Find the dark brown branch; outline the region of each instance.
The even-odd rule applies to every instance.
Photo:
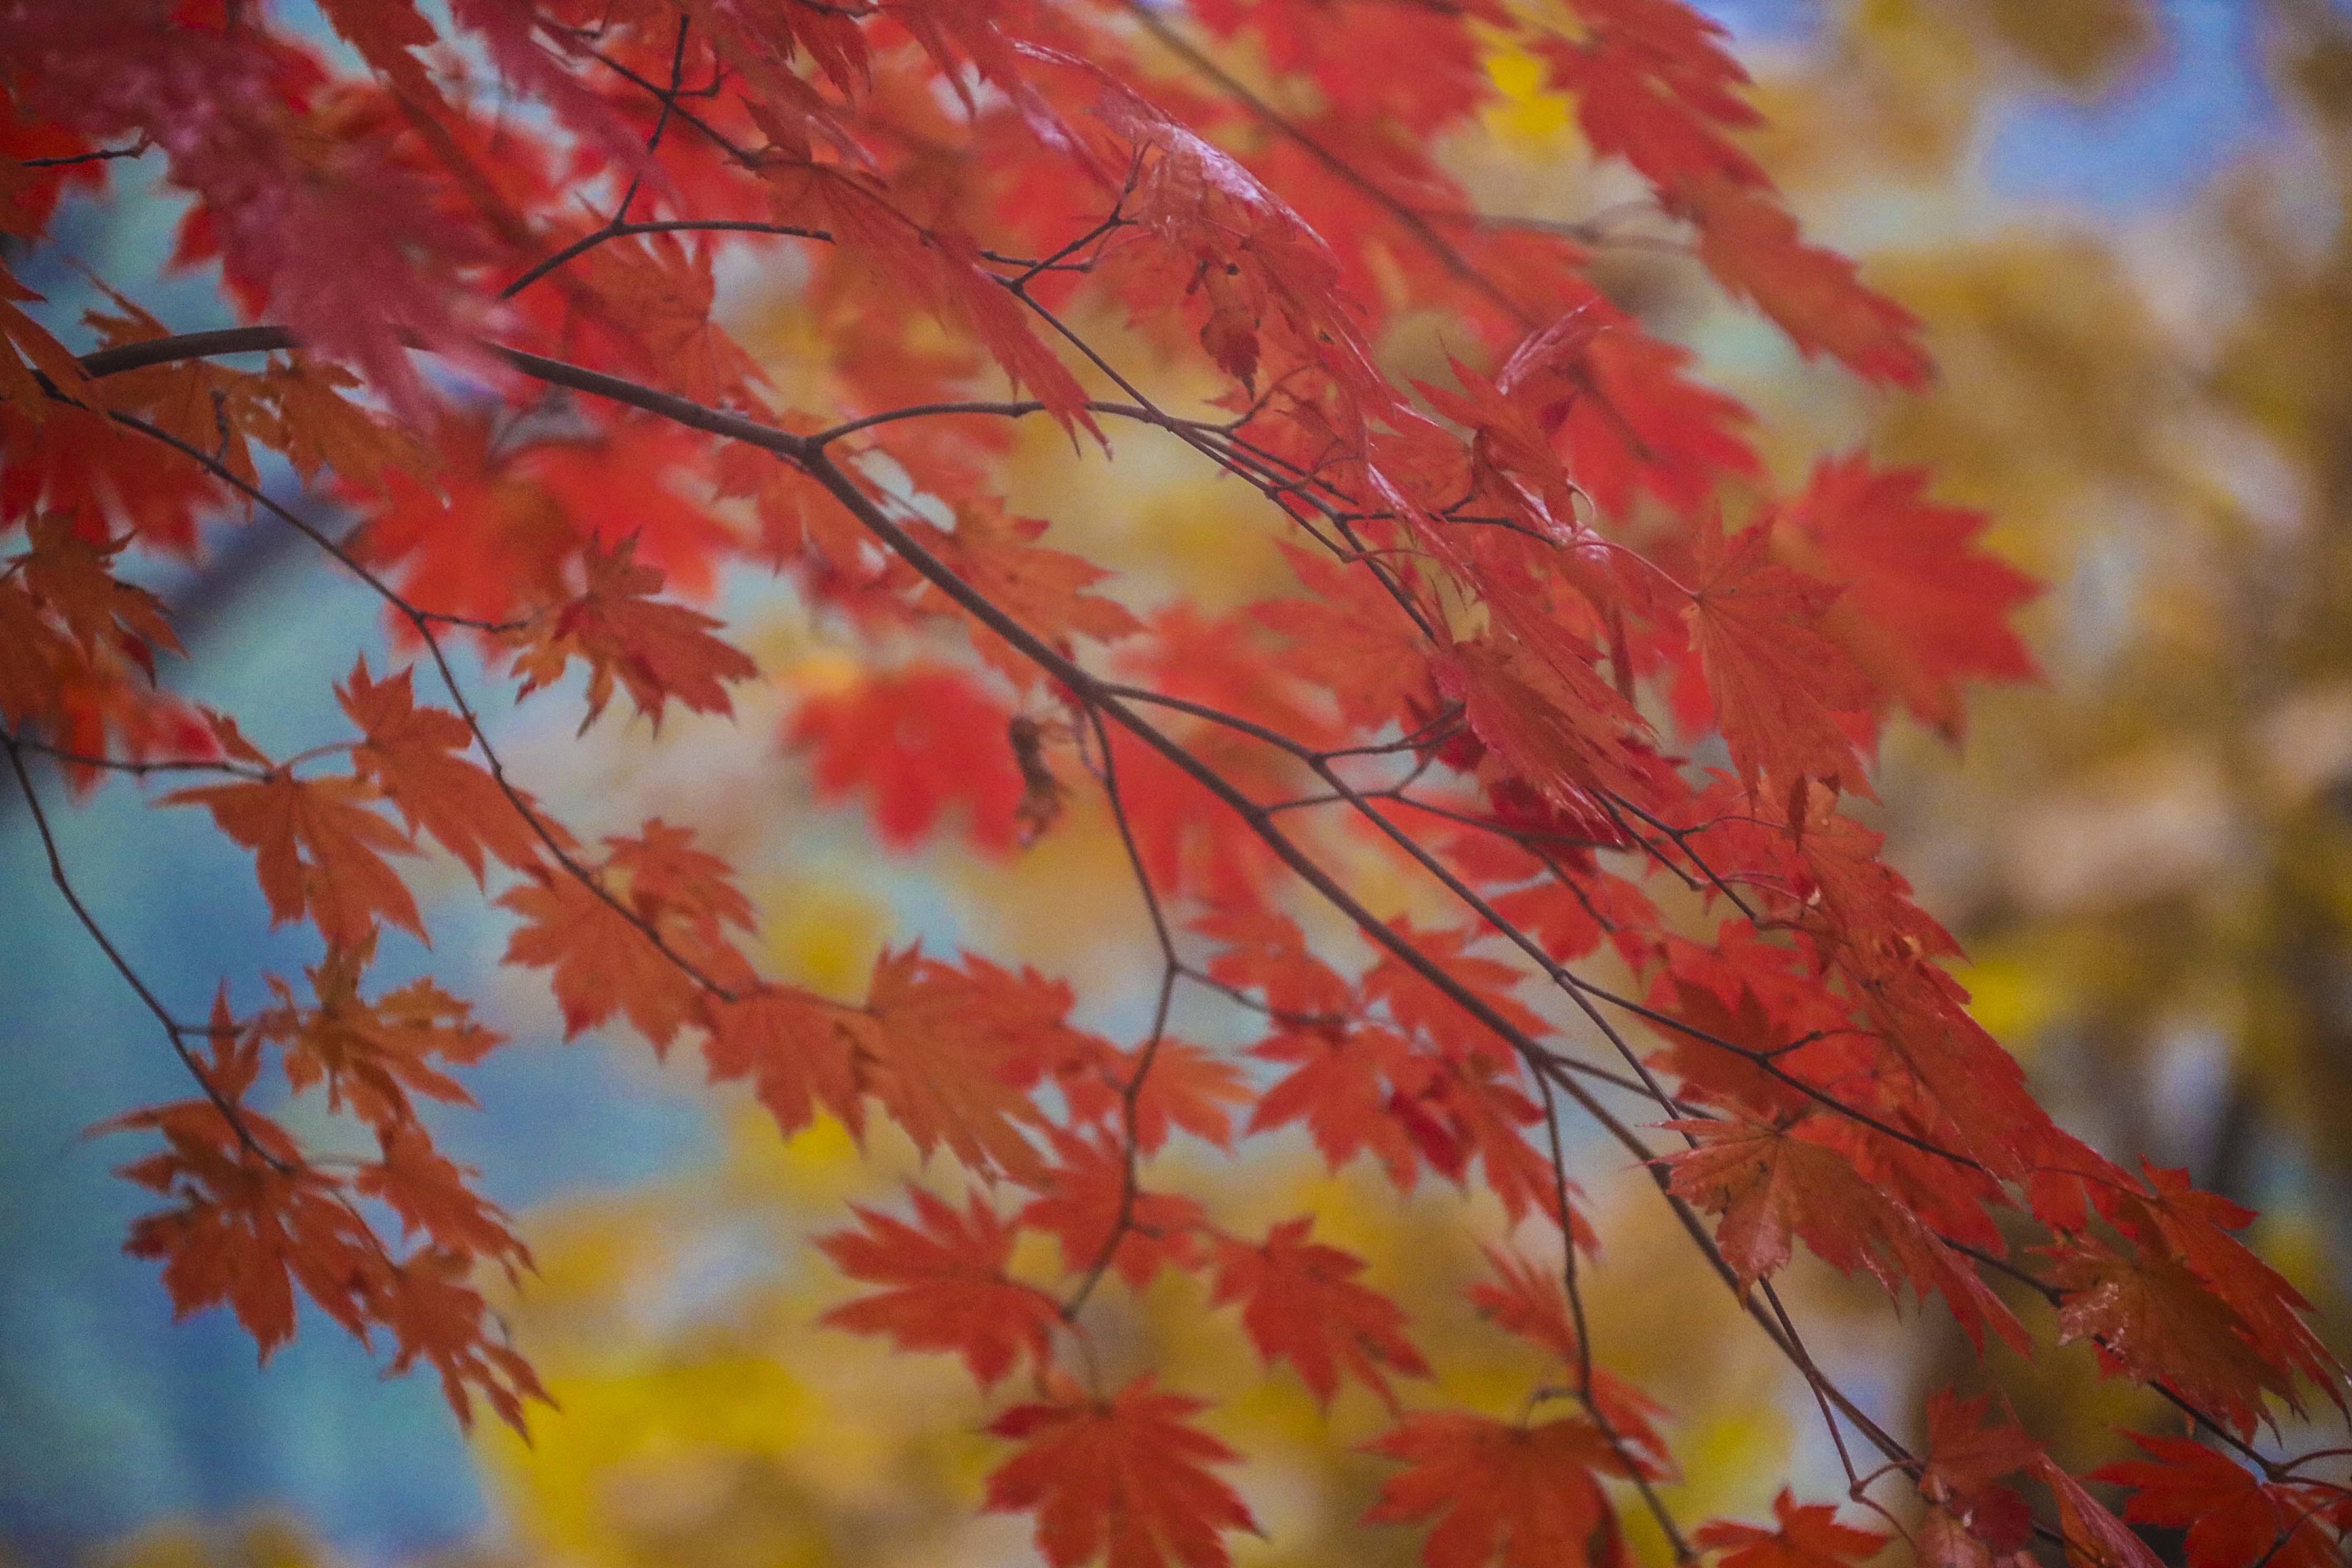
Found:
[[[17,166],[25,168],[48,168],[70,166],[119,159],[141,156],[152,146],[152,142],[142,136],[136,143],[126,147],[100,149],[78,154],[14,160]]]
[[[498,299],[510,300],[533,283],[567,262],[609,240],[642,235],[686,232],[735,232],[829,242],[834,238],[828,231],[755,220],[680,219],[635,222],[614,221],[603,225],[541,260],[501,289]]]
[[[141,776],[155,773],[225,773],[257,780],[269,777],[268,770],[224,759],[124,759],[83,753],[19,735],[14,739],[18,747],[48,756],[63,763]]]
[[[55,836],[21,756],[21,741],[10,731],[0,727],[0,748],[4,748],[44,849],[51,879],[87,933],[99,946],[113,968],[160,1024],[174,1054],[197,1083],[203,1094],[229,1126],[241,1147],[281,1174],[292,1175],[295,1168],[257,1142],[238,1106],[221,1092],[184,1043],[186,1036],[209,1032],[176,1021],[110,940],[79,895],[66,871]]]
[[[97,379],[152,365],[188,360],[293,349],[301,346],[290,329],[276,325],[257,325],[190,332],[126,343],[82,355],[79,362],[85,374]]]
[[[1697,1555],[1680,1530],[1675,1520],[1595,1394],[1593,1360],[1590,1327],[1581,1291],[1572,1212],[1570,1205],[1565,1152],[1555,1092],[1547,1079],[1536,1079],[1542,1104],[1555,1200],[1561,1215],[1562,1284],[1571,1312],[1576,1345],[1575,1397],[1615,1454],[1672,1549],[1678,1564],[1694,1563]]]
[[[1121,1133],[1121,1185],[1113,1224],[1072,1293],[1059,1309],[1064,1321],[1072,1321],[1108,1271],[1119,1247],[1134,1226],[1134,1216],[1140,1194],[1138,1120],[1140,1094],[1165,1037],[1176,982],[1182,969],[1166,917],[1132,831],[1119,787],[1115,759],[1098,712],[1089,706],[1086,715],[1096,737],[1101,783],[1135,881],[1147,910],[1162,957],[1162,969],[1151,1025],[1133,1069],[1119,1086]]]

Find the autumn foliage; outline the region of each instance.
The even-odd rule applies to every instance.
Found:
[[[404,1368],[430,1366],[460,1420],[561,1421],[483,1291],[532,1262],[513,1224],[432,1141],[421,1107],[468,1103],[467,1071],[504,1041],[436,981],[376,982],[378,951],[428,937],[420,858],[446,854],[511,921],[504,961],[548,988],[568,1035],[622,1026],[751,1092],[789,1137],[820,1119],[904,1132],[936,1179],[894,1210],[857,1208],[814,1245],[860,1288],[826,1321],[961,1363],[1000,1403],[984,1506],[1029,1515],[1051,1568],[1222,1568],[1252,1518],[1208,1405],[1151,1373],[1106,1375],[1087,1304],[1182,1270],[1264,1359],[1325,1404],[1357,1384],[1394,1415],[1370,1451],[1392,1467],[1367,1525],[1424,1531],[1428,1568],[1612,1568],[1633,1560],[1620,1512],[1642,1509],[1676,1555],[1737,1568],[1830,1568],[1876,1554],[1897,1524],[1934,1568],[2007,1568],[2043,1546],[2086,1568],[2153,1563],[2127,1521],[2184,1530],[2191,1568],[2319,1568],[2352,1531],[2352,1489],[2255,1440],[2284,1415],[2347,1409],[2347,1382],[2294,1288],[2236,1237],[2253,1216],[2168,1169],[2119,1165],[2054,1124],[1946,968],[1958,946],[1913,900],[1862,816],[1881,731],[1900,714],[1958,736],[1968,685],[2033,673],[2009,616],[2036,592],[1919,473],[1840,451],[1776,489],[1737,403],[1596,283],[1592,236],[1480,211],[1430,149],[1496,103],[1489,56],[1508,47],[1570,99],[1591,156],[1624,164],[1724,292],[1867,386],[1900,393],[1933,374],[1913,316],[1801,233],[1739,135],[1758,120],[1721,34],[1675,0],[1252,0],[1167,9],[1131,0],[321,0],[318,30],[254,4],[0,0],[0,227],[21,270],[68,189],[103,198],[118,159],[142,158],[185,203],[171,265],[215,267],[241,326],[177,334],[107,280],[90,352],[0,272],[0,721],[58,894],[150,1009],[191,1090],[110,1121],[157,1205],[130,1234],[184,1313],[226,1304],[266,1354],[294,1332],[299,1296]],[[739,868],[669,820],[593,838],[566,827],[495,749],[496,704],[572,703],[582,729],[721,713],[760,668],[709,606],[725,575],[783,572],[869,656],[785,725],[824,796],[864,801],[885,847],[950,835],[1013,856],[1057,832],[1078,796],[1107,806],[1157,942],[1159,985],[1127,1039],[1075,1026],[1065,980],[971,953],[887,950],[861,996],[829,996],[764,973]],[[1804,1376],[1848,1466],[1850,1509],[1781,1494],[1771,1522],[1676,1521],[1653,1485],[1675,1475],[1673,1421],[1588,1335],[1580,1279],[1601,1262],[1562,1142],[1585,1127],[1643,1169],[1725,1289]],[[1430,1405],[1414,1324],[1307,1215],[1238,1232],[1160,1157],[1179,1138],[1217,1151],[1291,1127],[1329,1163],[1491,1193],[1507,1219],[1474,1305],[1557,1363],[1516,1420]],[[2027,1354],[2026,1298],[2180,1416],[2094,1479],[2125,1488],[2119,1518],[1993,1400],[1939,1395],[1924,1448],[1885,1427],[1816,1365],[1774,1282],[1797,1251]],[[289,756],[172,693],[173,607],[125,578],[140,557],[191,555],[218,519],[285,530],[380,596],[400,660],[320,662],[348,731]],[[152,992],[57,853],[52,816],[111,774],[164,779],[152,803],[247,850],[272,922],[313,928],[319,957],[252,1012]],[[1139,592],[1001,500],[1016,422],[1047,420],[1108,485],[1132,448],[1184,451],[1283,519],[1290,591],[1223,614]],[[794,273],[823,335],[784,388],[711,315],[723,258]],[[258,1105],[265,1079],[352,1124],[367,1152],[326,1157]],[[1392,374],[1388,337],[1428,318],[1446,323],[1444,378]],[[1180,995],[1251,1020],[1239,1051],[1175,1034]],[[1376,878],[1433,889],[1443,924],[1381,914]],[[280,470],[349,510],[349,532],[278,500]]]

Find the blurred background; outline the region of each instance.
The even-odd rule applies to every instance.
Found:
[[[1856,446],[1933,470],[1937,498],[1992,513],[1994,544],[2049,584],[2027,616],[2045,680],[1975,698],[1958,741],[1898,724],[1882,761],[1892,854],[1973,955],[1963,980],[2063,1123],[2118,1159],[2145,1154],[2263,1212],[2252,1240],[2320,1307],[2330,1344],[2352,1358],[2352,10],[2327,0],[1715,0],[1759,80],[1760,153],[1812,230],[1927,321],[1942,378],[1927,397],[1881,397],[1795,357],[1768,324],[1727,310],[1693,262],[1635,235],[1602,248],[1604,284],[1756,407],[1778,481]],[[461,1437],[428,1382],[381,1380],[364,1350],[315,1321],[265,1371],[225,1313],[174,1325],[152,1268],[116,1251],[140,1194],[109,1174],[131,1141],[81,1132],[125,1106],[181,1095],[176,1066],[49,889],[21,802],[0,800],[0,1020],[11,1089],[0,1100],[0,1559],[29,1568],[537,1563],[578,1568],[740,1568],[1031,1560],[1024,1522],[972,1515],[992,1446],[961,1370],[814,1326],[843,1289],[807,1238],[914,1169],[911,1150],[823,1123],[784,1145],[762,1115],[625,1039],[564,1044],[543,991],[497,971],[503,930],[457,871],[429,910],[433,971],[516,1038],[476,1077],[481,1109],[436,1117],[436,1136],[519,1213],[541,1268],[508,1312],[562,1405],[528,1448],[499,1430]],[[764,574],[718,584],[719,605],[772,679],[738,693],[739,721],[571,732],[572,710],[543,697],[499,721],[515,770],[585,833],[683,817],[746,868],[770,963],[814,984],[856,990],[884,939],[975,949],[1080,978],[1083,1021],[1118,1031],[1150,971],[1108,826],[1085,805],[1033,851],[993,859],[933,841],[884,856],[856,801],[821,802],[781,739],[798,703],[860,678],[836,630]],[[1672,1406],[1684,1514],[1760,1513],[1782,1477],[1822,1498],[1843,1489],[1801,1384],[1740,1324],[1606,1156],[1584,1172],[1608,1248],[1593,1307],[1601,1356]],[[1323,1413],[1171,1280],[1104,1308],[1182,1384],[1220,1397],[1222,1430],[1255,1457],[1238,1481],[1271,1541],[1239,1542],[1244,1563],[1411,1561],[1413,1532],[1353,1531],[1381,1468],[1352,1450],[1386,1415],[1359,1390]],[[121,780],[57,816],[82,891],[157,988],[194,1008],[225,974],[239,1004],[313,954],[271,940],[246,857]],[[265,748],[294,750],[338,728],[317,650],[388,658],[373,601],[255,531],[231,530],[201,563],[161,577],[192,654],[174,683],[239,715]],[[1477,1331],[1458,1290],[1477,1260],[1457,1194],[1426,1189],[1410,1204],[1274,1138],[1240,1171],[1204,1150],[1180,1175],[1246,1225],[1307,1209],[1411,1310],[1447,1401],[1506,1406],[1538,1372]],[[2072,1466],[2113,1457],[2119,1425],[2165,1430],[2145,1399],[2099,1380],[2083,1346],[1979,1371],[1940,1313],[1907,1320],[1801,1259],[1791,1280],[1828,1368],[1899,1430],[1927,1387],[1994,1376]],[[1148,586],[1220,606],[1255,595],[1282,568],[1228,491],[1140,447],[1123,452],[1116,494],[1044,437],[1015,454],[1014,510],[1088,519],[1079,544]],[[1495,58],[1509,102],[1447,154],[1487,211],[1580,222],[1624,195],[1519,59]],[[116,280],[153,277],[171,216],[161,196],[66,212],[59,245]],[[809,331],[785,279],[727,279],[738,335],[783,367]],[[226,324],[203,274],[136,291],[176,330]],[[1441,367],[1439,335],[1402,332],[1384,348],[1408,374]],[[64,305],[89,292],[64,267],[26,279]]]

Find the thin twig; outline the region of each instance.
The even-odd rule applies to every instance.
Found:
[[[44,849],[52,881],[70,907],[79,922],[103,952],[110,964],[160,1024],[175,1056],[197,1083],[204,1095],[229,1126],[241,1147],[281,1174],[291,1176],[296,1168],[261,1145],[254,1136],[238,1106],[224,1095],[185,1045],[185,1035],[206,1032],[177,1022],[111,941],[79,895],[68,875],[55,835],[22,758],[20,739],[7,730],[0,727],[0,748],[4,748]]]

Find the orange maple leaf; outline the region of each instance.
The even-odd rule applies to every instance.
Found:
[[[754,921],[750,904],[733,885],[728,862],[693,846],[691,831],[653,818],[638,836],[608,836],[605,864],[593,872],[604,897],[568,872],[541,868],[497,901],[525,918],[509,938],[503,963],[553,968],[551,984],[565,1021],[567,1038],[620,1012],[660,1050],[666,1049],[680,1027],[698,1020],[697,1005],[704,981],[750,984],[743,960],[727,939],[724,927],[749,930]]]
[[[854,1037],[839,1008],[793,992],[763,988],[732,1001],[711,999],[704,1016],[710,1031],[703,1046],[710,1082],[750,1079],[755,1095],[786,1137],[809,1125],[821,1107],[856,1131],[862,1130],[862,1104]]]
[[[331,946],[357,947],[371,941],[379,917],[425,939],[414,896],[380,852],[415,853],[407,836],[366,805],[377,797],[371,787],[357,776],[300,779],[278,769],[261,780],[184,788],[162,797],[159,805],[205,805],[231,840],[256,852],[257,876],[270,909],[273,926],[310,915]]]
[[[123,1249],[133,1257],[159,1258],[176,1319],[226,1301],[255,1342],[262,1362],[294,1334],[297,1284],[345,1330],[365,1341],[370,1309],[386,1271],[381,1246],[342,1194],[338,1179],[304,1161],[297,1145],[276,1121],[241,1103],[259,1070],[262,1046],[257,1033],[231,1020],[225,986],[215,995],[207,1037],[208,1058],[192,1062],[207,1097],[135,1110],[98,1124],[93,1132],[140,1129],[162,1134],[165,1149],[118,1168],[118,1174],[174,1200],[173,1205],[134,1220]]]
[[[926,237],[939,254],[942,292],[954,305],[1016,388],[1026,388],[1074,439],[1081,426],[1108,451],[1108,442],[1087,405],[1086,390],[1038,333],[1027,309],[995,277],[981,268],[979,247],[970,237],[950,226],[935,226]]]
[[[323,1080],[331,1111],[348,1103],[353,1113],[383,1132],[414,1119],[411,1092],[447,1102],[472,1104],[466,1088],[433,1064],[472,1065],[503,1038],[471,1020],[470,1005],[442,991],[430,978],[420,978],[369,1002],[359,996],[359,978],[373,958],[374,932],[356,947],[332,947],[320,965],[305,969],[316,996],[316,1006],[302,1008],[284,981],[268,977],[280,1004],[255,1020],[262,1037],[283,1047],[282,1068],[296,1093]]]
[[[1027,308],[983,266],[977,243],[952,224],[916,225],[870,184],[841,170],[800,165],[777,169],[769,175],[780,191],[779,209],[789,214],[800,208],[821,217],[841,245],[896,299],[913,298],[944,321],[964,324],[1017,388],[1026,388],[1073,438],[1081,426],[1101,443],[1102,433],[1086,406],[1087,393],[1057,355],[1038,335]],[[922,18],[909,23],[921,31]]]
[[[1239,1066],[1189,1041],[1163,1038],[1150,1053],[1150,1066],[1134,1105],[1134,1141],[1140,1153],[1156,1153],[1174,1130],[1183,1130],[1222,1149],[1229,1146],[1232,1131],[1227,1107],[1251,1103],[1256,1094]],[[1118,1113],[1118,1092],[1143,1065],[1142,1050],[1111,1052],[1102,1069],[1075,1083],[1066,1074],[1063,1089],[1075,1117],[1108,1118]]]
[[[591,670],[583,732],[601,715],[618,679],[638,708],[656,723],[672,696],[691,710],[732,713],[723,683],[751,679],[757,668],[742,652],[709,634],[723,623],[684,606],[654,598],[665,581],[660,570],[635,563],[635,536],[604,552],[592,540],[583,552],[588,586],[582,595],[539,616],[521,633],[514,668],[524,679],[518,696],[527,695],[560,678],[573,657],[586,660]]]
[[[387,1374],[396,1375],[422,1358],[439,1373],[445,1397],[464,1428],[472,1426],[472,1394],[480,1394],[502,1421],[526,1436],[525,1402],[554,1403],[522,1354],[492,1336],[493,1322],[484,1297],[467,1282],[472,1264],[467,1255],[427,1247],[405,1258],[389,1275],[379,1307],[383,1321],[394,1331],[397,1343]]]
[[[540,879],[511,888],[498,902],[522,916],[524,922],[511,933],[502,963],[552,968],[551,983],[564,1019],[566,1038],[600,1025],[618,1010],[648,1039],[664,1046],[694,1016],[695,984],[628,920],[568,875],[542,873]]]
[[[458,1257],[491,1258],[502,1265],[510,1279],[532,1264],[529,1247],[512,1232],[510,1216],[499,1205],[480,1196],[466,1184],[478,1173],[440,1154],[420,1123],[409,1121],[378,1131],[380,1159],[362,1165],[352,1183],[355,1191],[385,1202],[401,1216],[403,1235],[422,1229],[436,1247]]]
[[[95,653],[103,642],[127,653],[152,679],[152,646],[185,654],[169,623],[163,602],[147,590],[120,582],[109,568],[131,538],[89,540],[69,511],[45,511],[25,520],[29,549],[12,560],[32,598],[57,616],[86,653]]]
[[[1042,1179],[1048,1166],[1023,1130],[1044,1121],[1033,1101],[1018,1089],[1017,1037],[1009,1038],[1004,1026],[1035,1020],[1029,993],[1034,976],[1018,977],[985,965],[965,974],[910,950],[879,955],[871,978],[866,1013],[846,1018],[858,1050],[860,1082],[925,1154],[943,1144],[970,1169],[1033,1184]]]
[[[261,398],[262,378],[253,373],[233,370],[206,360],[192,359],[144,366],[103,379],[106,400],[119,409],[134,412],[174,439],[214,457],[228,472],[250,485],[257,479],[247,437],[268,429],[275,422]],[[164,322],[119,292],[101,283],[98,285],[122,314],[89,310],[83,317],[105,349],[172,335]]]
[[[275,408],[274,421],[251,420],[256,438],[282,452],[306,484],[326,470],[344,484],[365,489],[377,485],[387,471],[397,471],[417,479],[433,470],[433,463],[418,442],[397,427],[385,423],[343,395],[362,384],[358,377],[331,363],[296,353],[284,362],[273,360],[258,379],[258,395]]]
[[[485,871],[485,852],[516,869],[529,870],[539,863],[541,842],[519,806],[488,771],[460,754],[472,745],[473,734],[460,715],[446,710],[415,705],[411,669],[404,668],[381,681],[372,679],[362,658],[336,694],[343,711],[366,735],[352,754],[356,773],[372,781],[398,809],[413,832],[428,832],[465,864],[479,884]],[[568,836],[550,822],[556,841],[569,848]]]
[[[1192,929],[1220,944],[1220,951],[1209,961],[1212,976],[1226,984],[1264,992],[1264,1000],[1276,1014],[1300,1020],[1327,1018],[1335,1023],[1350,1004],[1350,989],[1338,973],[1311,952],[1297,921],[1276,911],[1250,907],[1214,910],[1192,921]]]
[[[1580,392],[1567,404],[1559,437],[1569,452],[1570,471],[1605,513],[1622,517],[1632,505],[1637,486],[1686,515],[1704,505],[1724,476],[1754,475],[1762,466],[1753,450],[1735,431],[1750,417],[1741,404],[1682,374],[1690,352],[1631,330],[1612,330],[1597,334],[1573,363]]]

